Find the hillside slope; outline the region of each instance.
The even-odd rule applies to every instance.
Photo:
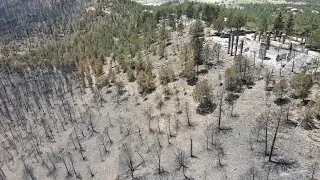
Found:
[[[30,0],[26,1],[22,0],[11,0],[9,1],[2,1],[0,4],[0,34],[5,34],[13,31],[19,34],[21,33],[26,34],[30,33],[37,28],[39,28],[39,24],[58,24],[66,21],[75,14],[83,11],[84,7],[91,0],[80,0],[58,1],[46,1]]]

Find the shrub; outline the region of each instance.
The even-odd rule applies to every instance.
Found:
[[[194,63],[195,65],[194,61],[189,59],[185,64],[184,68],[181,74],[182,77],[188,78],[192,78],[196,76],[196,73]]]
[[[167,86],[165,86],[163,90],[163,93],[165,100],[169,100],[172,94],[172,90]]]
[[[315,72],[313,75],[313,79],[314,83],[316,83],[320,85],[320,72]],[[319,61],[320,61],[320,60],[319,59]]]
[[[213,90],[212,86],[207,82],[209,81],[205,79],[205,80],[200,81],[197,83],[195,88],[193,92],[193,97],[195,101],[201,104],[211,105],[210,104],[212,103],[213,94]]]
[[[134,72],[131,68],[128,68],[127,73],[126,71],[127,77],[129,82],[134,82],[136,79]]]
[[[268,86],[270,85],[271,77],[272,76],[270,71],[268,69],[264,75],[265,87],[266,92],[267,91],[270,91],[272,89]]]
[[[120,74],[121,73],[121,69],[120,66],[116,65],[118,66],[115,66],[115,72],[116,74]]]
[[[96,60],[96,61],[93,62],[92,67],[93,71],[95,75],[102,75],[104,73],[103,70],[103,65],[101,61]]]
[[[102,88],[102,87],[110,85],[109,84],[109,77],[106,75],[102,75],[104,76],[97,77],[96,81],[96,85],[98,89]]]
[[[316,115],[314,109],[315,111],[314,107],[315,109],[315,104],[311,103],[308,103],[305,107],[303,111],[304,115],[303,113],[303,117],[302,121],[303,120],[301,125],[306,129],[308,130],[317,129],[319,128],[319,126],[315,120],[314,117]]]
[[[241,80],[245,81],[246,85],[247,84],[253,83],[252,82],[251,76],[252,78],[251,65],[249,59],[244,56],[240,55],[239,55],[234,58],[234,63],[236,70],[236,71],[241,79]]]
[[[116,74],[115,70],[114,70],[111,68],[110,67],[108,74],[108,78],[110,83],[112,83],[116,82]]]
[[[117,57],[116,55],[117,61],[119,64],[121,68],[124,72],[126,72],[128,65],[127,61],[124,54],[119,54]]]
[[[140,93],[144,94],[146,93],[150,93],[156,89],[155,83],[154,80],[154,76],[151,71],[140,71],[137,76],[137,83],[139,84],[140,88]]]
[[[153,66],[150,60],[143,60],[138,58],[140,57],[137,57],[136,61],[135,59],[135,69],[137,72],[142,71],[152,71],[153,67]]]
[[[88,85],[91,89],[93,87],[92,84],[93,86],[93,81],[91,76],[89,75],[90,76],[85,76],[87,77]]]
[[[232,91],[236,90],[241,84],[241,82],[238,75],[236,71],[236,69],[234,65],[231,66],[225,70],[225,86],[227,90]]]
[[[299,98],[305,99],[308,96],[310,88],[312,87],[313,83],[312,76],[310,74],[302,73],[298,73],[300,74],[296,74],[290,81],[290,85],[293,90],[294,88],[294,95]]]
[[[158,55],[160,56],[160,60],[161,59],[165,57],[165,53],[166,43],[163,41],[162,40],[159,44],[158,49]]]
[[[187,79],[194,78],[196,76],[195,65],[196,65],[195,58],[195,54],[193,50],[191,45],[190,44],[182,47],[180,57],[181,61],[184,63],[183,66],[183,70],[181,74],[182,77],[189,78]]]
[[[175,77],[174,71],[173,71],[172,67],[168,66],[166,66],[162,68],[159,73],[159,79],[161,84],[166,85],[169,83],[174,81]]]
[[[315,97],[315,104],[313,106],[313,115],[314,115],[316,119],[320,120],[320,96],[318,93]]]
[[[238,90],[242,85],[250,85],[254,83],[254,78],[252,74],[252,72],[250,68],[250,62],[246,57],[239,55],[235,57],[233,65],[226,69],[225,72],[225,85],[227,90],[232,91]]]
[[[279,98],[282,99],[286,92],[287,92],[288,88],[288,84],[286,80],[285,79],[281,79],[278,83],[276,83],[273,89],[274,94]]]
[[[117,81],[113,84],[115,84],[117,95],[122,95],[124,91],[125,90],[123,90],[125,86],[123,82],[121,81]]]

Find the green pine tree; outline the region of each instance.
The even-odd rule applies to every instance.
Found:
[[[284,26],[283,17],[281,12],[280,11],[274,22],[274,25],[273,30],[280,31],[284,28]]]
[[[188,2],[188,4],[186,10],[186,16],[189,18],[194,18],[194,3],[192,2]]]
[[[264,32],[268,31],[268,21],[266,17],[263,17],[260,22],[259,26],[259,30],[260,32]]]
[[[289,36],[293,34],[294,21],[294,17],[292,13],[291,13],[288,20],[287,20],[285,29],[287,37],[288,36]]]

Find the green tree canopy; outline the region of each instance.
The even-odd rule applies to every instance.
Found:
[[[294,30],[293,27],[294,29],[294,18],[293,13],[290,13],[289,17],[286,23],[285,30],[287,36],[289,36],[293,34]]]
[[[260,32],[264,32],[268,31],[268,21],[266,17],[265,16],[260,20],[259,24],[258,29]]]
[[[278,83],[277,82],[273,90],[273,91],[278,98],[283,98],[283,97],[287,91],[288,89],[288,84],[286,80],[285,79],[281,79]]]
[[[196,21],[192,23],[191,27],[190,28],[190,34],[194,37],[198,37],[203,35],[204,31],[204,25],[200,19],[196,19]]]
[[[218,18],[213,21],[213,24],[214,30],[215,28],[218,32],[222,32],[220,31],[224,30],[225,26],[225,18],[223,14],[219,14]]]
[[[308,43],[310,43],[312,45],[316,46],[320,46],[320,30],[317,30],[312,32],[308,41]]]
[[[197,83],[195,88],[193,92],[193,97],[195,101],[201,104],[211,104],[213,96],[213,91],[212,87],[209,83],[207,79],[200,81]]]
[[[313,84],[312,76],[310,74],[302,73],[298,73],[300,74],[296,74],[290,81],[290,85],[292,89],[294,89],[295,96],[300,97],[298,98],[306,99],[304,98],[308,97],[309,91]]]
[[[243,14],[240,12],[230,12],[227,17],[226,26],[230,29],[232,30],[234,28],[238,31],[239,31],[241,27],[245,26],[246,22],[246,18],[245,18],[244,14]]]
[[[283,29],[284,27],[283,17],[281,12],[279,12],[274,22],[273,30],[275,30],[279,31]]]

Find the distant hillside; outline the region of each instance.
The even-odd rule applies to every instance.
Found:
[[[320,1],[318,0],[285,0],[288,2],[293,2],[300,3],[298,2],[313,4],[320,4]]]
[[[39,24],[54,25],[58,25],[59,23],[68,21],[70,17],[71,17],[78,12],[81,12],[84,8],[84,6],[91,0],[27,0],[6,0],[0,2],[0,34],[5,34],[9,32],[15,32],[15,34],[27,34],[32,32],[36,29],[39,28]]]
[[[207,3],[222,4],[230,4],[228,5],[237,4],[262,3],[268,3],[277,4],[286,3],[286,1],[294,1],[299,2],[304,0],[191,0],[189,1],[191,1]],[[135,0],[138,2],[142,4],[153,5],[157,5],[169,2],[182,2],[186,0]],[[305,0],[306,1],[319,1],[317,0]]]

